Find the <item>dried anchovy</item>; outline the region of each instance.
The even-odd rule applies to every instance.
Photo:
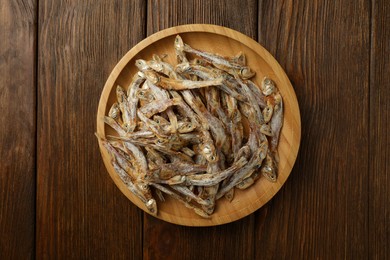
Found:
[[[269,77],[263,78],[260,87],[250,80],[256,73],[247,66],[245,55],[241,52],[231,58],[195,49],[184,42],[178,34],[173,45],[178,64],[173,65],[164,61],[164,56],[153,55],[153,59],[147,60],[137,59],[135,65],[139,70],[133,77],[126,91],[120,86],[116,87],[116,99],[103,121],[115,131],[117,135],[96,136],[111,157],[111,163],[119,177],[131,192],[142,201],[151,214],[158,214],[157,203],[153,197],[155,193],[161,202],[165,201],[163,193],[176,199],[202,217],[211,218],[219,199],[224,197],[230,201],[234,199],[234,188],[246,189],[255,184],[258,179],[262,177],[271,182],[277,181],[279,160],[277,148],[283,121],[283,101],[275,82]],[[244,120],[249,127],[248,134],[244,136]]]

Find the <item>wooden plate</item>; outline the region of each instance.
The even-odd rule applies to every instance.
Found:
[[[167,197],[165,202],[158,202],[158,218],[172,223],[189,226],[209,226],[227,223],[240,219],[254,212],[270,200],[278,191],[285,182],[290,173],[297,156],[301,135],[300,114],[297,99],[293,88],[284,71],[272,55],[254,40],[234,30],[214,25],[194,24],[174,27],[158,32],[143,40],[129,51],[119,62],[115,67],[109,77],[102,92],[98,108],[97,119],[97,131],[99,135],[113,134],[113,130],[102,122],[103,116],[107,114],[110,107],[116,99],[115,92],[116,85],[128,86],[132,77],[137,70],[135,66],[135,60],[141,58],[147,60],[151,59],[153,54],[167,54],[167,61],[174,65],[176,61],[173,46],[175,35],[180,34],[184,41],[195,48],[217,53],[227,56],[233,56],[241,50],[246,56],[249,67],[256,71],[256,76],[252,79],[257,85],[266,74],[276,82],[284,101],[284,121],[278,150],[280,158],[278,179],[276,183],[272,183],[261,177],[253,186],[243,191],[236,189],[233,201],[229,202],[223,198],[217,201],[216,209],[210,220],[202,218],[179,202]],[[105,149],[99,144],[104,163],[111,177],[123,194],[142,210],[148,212],[142,203],[124,185],[111,166],[109,156]]]

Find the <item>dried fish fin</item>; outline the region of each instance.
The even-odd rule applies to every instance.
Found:
[[[155,189],[155,192],[157,196],[161,202],[165,202],[165,199],[161,190]]]
[[[231,63],[235,63],[239,65],[244,66],[246,65],[246,58],[245,54],[241,51],[240,52],[236,54],[236,55],[229,59],[229,60]]]
[[[226,192],[224,196],[226,200],[227,199],[230,203],[233,199],[234,197],[234,188],[232,188],[232,189]]]

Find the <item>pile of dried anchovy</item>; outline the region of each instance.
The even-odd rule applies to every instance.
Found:
[[[157,205],[154,195],[164,202],[164,194],[171,196],[184,204],[202,217],[209,217],[214,211],[217,200],[223,197],[231,201],[234,195],[234,188],[246,189],[262,176],[275,183],[277,177],[277,146],[283,119],[283,105],[281,96],[273,81],[267,77],[263,79],[260,88],[249,79],[256,74],[247,66],[244,54],[240,53],[233,57],[223,57],[219,55],[197,50],[184,43],[179,35],[175,38],[174,47],[178,63],[176,67],[163,61],[164,57],[154,55],[153,59],[148,61],[139,59],[135,62],[139,70],[134,76],[127,90],[118,85],[116,89],[117,101],[112,106],[108,114],[103,121],[116,131],[118,135],[97,137],[111,156],[111,162],[116,172],[131,192],[143,202],[151,214],[157,214]],[[244,134],[244,125],[248,126],[248,134]]]

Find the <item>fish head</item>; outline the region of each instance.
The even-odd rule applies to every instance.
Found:
[[[159,76],[154,72],[152,71],[145,71],[144,74],[147,80],[148,80],[153,84],[157,84],[160,80]]]
[[[155,200],[156,199],[152,199],[148,200],[145,204],[145,205],[150,213],[153,215],[157,215],[157,204]]]
[[[149,67],[146,61],[142,59],[137,59],[135,62],[136,67],[140,70],[143,71],[148,69]]]
[[[183,51],[184,49],[184,43],[182,39],[179,35],[177,35],[174,42],[174,47],[176,50]]]
[[[265,77],[262,82],[261,87],[262,93],[266,96],[268,96],[274,93],[276,89],[275,84],[270,78],[266,77]]]
[[[116,95],[119,102],[121,103],[126,99],[126,95],[124,89],[119,85],[117,85],[116,91]]]
[[[243,79],[248,79],[254,77],[256,73],[253,71],[248,67],[242,67],[244,68],[240,69],[239,74]]]
[[[264,165],[261,169],[262,170],[260,170],[262,174],[265,178],[271,182],[276,182],[277,178],[276,172],[272,167],[268,165]]]
[[[176,64],[175,71],[178,73],[183,73],[187,72],[191,70],[190,64],[188,62],[184,62],[182,63],[181,63],[177,65]]]

